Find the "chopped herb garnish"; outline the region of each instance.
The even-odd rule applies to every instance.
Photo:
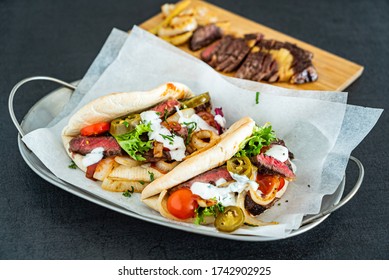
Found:
[[[280,203],[276,204],[279,206],[282,204]]]
[[[68,168],[72,169],[76,169],[77,167],[77,165],[73,162],[75,161],[71,161],[70,165],[68,165]]]
[[[169,144],[172,145],[173,145],[174,141],[174,134],[172,135],[166,135],[160,134],[158,135],[162,136],[163,139],[168,140],[169,140]]]
[[[308,184],[308,186],[307,184],[308,188],[312,187]]]
[[[149,171],[148,172],[148,173],[150,177],[150,182],[154,181],[154,173]]]
[[[143,181],[139,181],[140,184],[143,185],[146,183]]]
[[[259,98],[260,92],[256,92],[256,104],[259,104]]]
[[[284,201],[287,203],[288,203],[288,200]]]
[[[134,190],[135,190],[133,186],[131,186],[131,190],[126,190],[125,193],[124,191],[122,195],[126,197],[131,197],[134,192]]]
[[[190,141],[192,133],[197,129],[197,123],[195,122],[183,122],[183,123],[188,129],[188,135],[186,139],[186,145],[188,145]]]
[[[164,116],[163,117],[165,123],[168,115],[168,111],[165,107],[164,112]]]
[[[238,153],[236,153],[235,157],[241,157],[245,156],[250,157],[258,155],[261,151],[262,147],[270,145],[270,144],[277,139],[271,125],[265,124],[263,127],[254,126],[253,132],[251,136],[247,138],[240,144]]]
[[[156,113],[159,117],[161,114],[160,112],[156,112]]]
[[[204,222],[204,217],[208,216],[212,216],[216,217],[218,213],[223,213],[225,208],[220,202],[212,206],[206,207],[201,207],[199,206],[195,211],[195,224],[199,225]]]
[[[123,125],[126,125],[124,126],[129,127],[129,123],[127,121],[123,121]]]

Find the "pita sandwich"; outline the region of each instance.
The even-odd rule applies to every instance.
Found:
[[[259,226],[274,224],[274,222],[263,222],[256,217],[269,208],[278,200],[285,191],[289,182],[295,178],[294,168],[291,162],[293,155],[286,147],[284,141],[277,139],[270,125],[266,124],[262,127],[258,127],[250,117],[244,117],[235,123],[220,137],[220,141],[205,152],[197,155],[181,163],[163,177],[152,182],[142,191],[141,199],[147,205],[157,211],[163,216],[169,219],[188,223],[205,224],[214,223],[218,230],[230,232],[235,230],[244,224]]]

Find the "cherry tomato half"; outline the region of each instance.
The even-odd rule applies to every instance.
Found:
[[[182,188],[170,194],[167,202],[167,206],[168,210],[171,214],[177,218],[182,219],[186,219],[194,217],[198,204],[191,190],[184,188]]]
[[[110,123],[108,122],[103,122],[99,123],[87,126],[81,129],[80,134],[83,136],[92,136],[101,134],[109,131],[110,127]]]
[[[278,187],[278,191],[279,191],[284,187],[285,183],[285,179],[283,177],[279,177],[280,182],[280,186]]]
[[[266,175],[258,174],[257,177],[256,182],[258,183],[259,187],[258,187],[261,192],[265,195],[267,195],[272,192],[275,187],[277,188],[277,191],[279,191],[280,186],[281,182],[280,181],[281,177],[272,175]]]

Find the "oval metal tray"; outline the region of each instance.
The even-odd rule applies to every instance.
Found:
[[[44,165],[27,147],[21,139],[22,136],[34,130],[47,125],[62,109],[69,100],[73,91],[76,87],[77,81],[71,84],[49,77],[32,77],[20,81],[12,90],[9,97],[9,112],[14,123],[19,132],[17,141],[20,152],[23,158],[27,164],[34,172],[45,180],[60,188],[77,196],[117,212],[136,218],[153,223],[185,231],[222,238],[244,241],[268,241],[280,239],[276,238],[259,236],[239,235],[227,234],[219,232],[205,232],[200,229],[196,229],[183,227],[178,224],[168,223],[143,216],[96,196],[92,193],[86,192],[58,178],[47,169]],[[353,157],[349,158],[356,163],[359,169],[359,176],[352,190],[341,200],[345,186],[346,178],[344,177],[338,188],[333,194],[324,196],[321,207],[320,213],[316,215],[305,216],[300,227],[287,235],[287,238],[301,234],[315,227],[328,218],[331,213],[346,204],[355,194],[361,185],[364,175],[364,168],[360,161]],[[20,126],[14,114],[13,105],[13,99],[18,89],[25,83],[37,80],[44,80],[59,83],[62,87],[49,93],[35,104],[24,117]]]

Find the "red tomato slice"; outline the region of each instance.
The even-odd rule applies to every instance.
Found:
[[[278,187],[278,191],[279,191],[284,187],[285,183],[285,179],[283,177],[279,177],[280,182],[280,186]]]
[[[99,123],[87,126],[82,129],[81,128],[80,134],[83,136],[92,136],[101,134],[109,131],[110,127],[110,123],[108,122],[102,122],[100,123]]]
[[[277,191],[279,191],[279,186],[281,182],[280,181],[280,177],[271,175],[266,175],[258,174],[256,180],[259,186],[259,190],[265,195],[267,195],[273,191],[274,187],[277,187]]]
[[[195,211],[199,205],[190,189],[182,188],[170,194],[167,203],[167,207],[169,212],[174,216],[180,219],[186,219],[191,218],[195,216]]]

